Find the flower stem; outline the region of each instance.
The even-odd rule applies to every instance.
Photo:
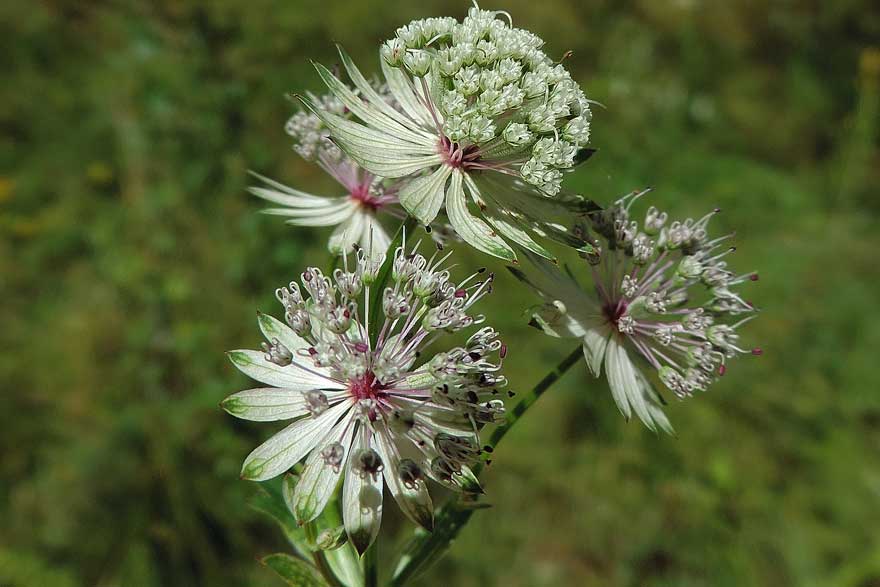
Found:
[[[364,587],[378,587],[378,563],[377,540],[374,540],[364,554],[363,558],[364,568]]]
[[[432,533],[419,529],[399,559],[393,579],[390,583],[391,587],[404,587],[418,573],[426,568],[444,553],[463,527],[467,524],[477,507],[456,497],[451,499],[438,510],[435,517],[435,525]],[[578,345],[526,395],[507,413],[505,423],[495,429],[489,439],[489,445],[494,449],[503,438],[522,417],[525,412],[564,374],[583,357],[582,347]],[[482,463],[474,466],[474,473],[478,475],[482,469]]]

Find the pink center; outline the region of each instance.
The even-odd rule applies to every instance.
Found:
[[[349,195],[350,198],[356,201],[365,207],[373,211],[377,210],[382,206],[383,202],[372,194],[370,189],[370,185],[362,184],[354,188]]]
[[[443,162],[451,167],[467,169],[475,165],[479,162],[481,154],[477,145],[470,145],[466,147],[459,146],[459,143],[453,142],[444,135],[438,144],[437,149],[442,158]]]
[[[348,383],[349,391],[352,397],[358,401],[368,399],[379,400],[383,394],[381,385],[372,372],[368,372],[359,378],[350,379]]]
[[[627,303],[622,299],[616,302],[609,302],[604,305],[602,309],[604,315],[608,321],[616,326],[621,317],[624,315],[627,309]]]

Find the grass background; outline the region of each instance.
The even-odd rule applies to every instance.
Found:
[[[272,292],[309,262],[324,265],[324,232],[288,229],[245,192],[248,168],[311,191],[332,190],[329,180],[294,156],[282,126],[293,109],[284,93],[320,87],[308,59],[334,64],[332,40],[342,41],[367,71],[375,71],[375,45],[411,18],[465,13],[466,3],[383,1],[121,1],[7,3],[0,5],[0,58],[5,76],[0,102],[0,385],[0,586],[71,586],[278,585],[254,558],[284,548],[279,531],[244,505],[255,486],[237,479],[241,459],[270,430],[231,419],[217,408],[218,400],[248,384],[225,360],[223,350],[257,344],[254,310],[277,311]],[[747,343],[764,347],[764,357],[740,359],[711,393],[669,407],[679,438],[658,437],[619,416],[606,388],[579,366],[547,395],[497,452],[486,482],[495,508],[478,514],[447,556],[417,586],[713,586],[774,585],[868,587],[880,585],[880,447],[878,273],[880,57],[880,10],[868,0],[704,1],[511,0],[504,5],[516,23],[544,37],[551,56],[574,50],[568,65],[590,96],[607,106],[595,112],[593,135],[598,154],[566,181],[602,203],[636,187],[656,186],[652,201],[685,217],[722,207],[715,229],[738,231],[737,267],[762,274],[747,295],[765,312],[744,330]],[[507,372],[515,388],[529,387],[570,349],[527,328],[521,311],[535,299],[500,270],[492,321],[512,343]],[[383,530],[383,558],[392,556],[395,536],[408,529],[388,508]],[[486,262],[463,251],[462,264]]]

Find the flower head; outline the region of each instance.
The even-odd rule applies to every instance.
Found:
[[[630,208],[645,191],[624,196],[611,207],[590,217],[589,225],[578,229],[595,247],[586,257],[593,282],[593,291],[584,291],[571,275],[564,275],[544,260],[534,257],[542,278],[534,281],[514,268],[513,273],[537,289],[547,301],[534,315],[533,324],[551,335],[583,338],[586,363],[598,378],[603,362],[613,397],[627,419],[633,411],[651,429],[673,430],[662,410],[663,399],[630,357],[633,352],[655,371],[661,383],[680,399],[705,390],[725,372],[728,360],[740,354],[761,354],[760,349],[747,349],[740,344],[737,329],[754,317],[755,308],[735,291],[737,285],[758,279],[755,273],[737,274],[728,269],[726,257],[735,250],[725,244],[733,235],[710,238],[706,228],[716,210],[695,221],[691,219],[667,223],[668,215],[650,206],[641,227],[630,215]]]
[[[250,192],[281,207],[267,209],[266,213],[288,217],[288,223],[298,226],[336,226],[327,244],[330,251],[337,254],[350,251],[355,244],[370,251],[385,251],[390,243],[390,238],[378,219],[381,214],[401,219],[404,215],[399,206],[397,194],[402,181],[389,181],[362,168],[329,139],[329,129],[315,113],[307,110],[295,113],[287,122],[286,131],[294,140],[294,149],[303,159],[316,163],[345,189],[343,196],[323,196],[306,193],[260,176],[266,187],[251,187]],[[312,96],[311,99],[316,108],[343,118],[351,116],[341,101],[332,95]],[[375,91],[386,100],[390,99],[387,89],[380,86]]]
[[[562,65],[555,63],[541,50],[543,41],[532,33],[510,26],[500,13],[472,8],[462,23],[450,18],[432,18],[410,22],[381,48],[381,66],[398,111],[375,93],[349,57],[340,49],[344,67],[360,93],[356,94],[325,68],[316,64],[319,73],[335,96],[355,114],[354,121],[320,109],[312,100],[304,99],[329,128],[334,142],[362,167],[384,177],[417,177],[399,191],[402,207],[425,224],[430,223],[444,205],[453,227],[467,243],[482,251],[511,261],[517,257],[507,240],[544,257],[553,256],[533,239],[535,234],[572,244],[573,239],[562,226],[547,219],[586,205],[582,199],[559,194],[563,172],[588,156],[590,102]],[[471,214],[469,200],[480,210],[482,219]]]
[[[361,253],[353,270],[336,269],[331,279],[314,267],[302,272],[301,285],[294,282],[276,291],[285,313],[284,323],[261,313],[258,323],[267,339],[262,351],[240,350],[229,353],[234,364],[247,375],[269,387],[241,391],[224,400],[223,407],[234,416],[255,421],[294,420],[247,456],[242,469],[244,479],[265,480],[281,474],[305,458],[305,465],[292,497],[292,512],[302,524],[317,517],[329,501],[340,478],[344,478],[342,496],[344,525],[353,543],[362,553],[375,537],[381,520],[383,484],[387,485],[405,515],[430,530],[434,512],[426,484],[428,478],[455,491],[481,491],[471,467],[482,455],[478,431],[485,424],[503,419],[503,402],[496,398],[506,379],[499,372],[505,349],[492,328],[480,327],[463,345],[425,357],[419,353],[446,332],[455,332],[481,324],[484,317],[470,313],[471,306],[491,289],[492,277],[475,274],[455,285],[440,261],[398,248],[392,261],[388,285],[379,297],[369,295],[383,261]],[[371,320],[369,312],[381,311],[383,320]],[[376,308],[368,306],[373,298],[381,301]]]

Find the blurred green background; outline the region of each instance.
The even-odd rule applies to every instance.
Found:
[[[294,230],[258,212],[262,204],[245,194],[248,168],[311,191],[335,189],[324,176],[294,156],[282,127],[294,108],[284,94],[320,86],[308,58],[335,64],[332,41],[341,40],[367,71],[376,71],[376,44],[412,18],[464,14],[468,4],[434,1],[118,1],[108,2],[4,2],[0,8],[0,41],[4,78],[0,110],[0,385],[0,586],[241,586],[281,584],[254,559],[285,547],[280,531],[245,505],[256,486],[237,479],[241,460],[271,428],[234,421],[216,407],[221,398],[248,385],[224,358],[223,350],[257,345],[256,309],[278,313],[272,291],[310,263],[325,264],[325,231]],[[497,452],[486,481],[494,509],[479,512],[449,553],[417,586],[764,586],[871,587],[880,585],[880,406],[878,289],[880,9],[870,0],[714,1],[511,0],[503,5],[516,23],[544,37],[551,56],[574,50],[568,66],[598,102],[592,134],[599,152],[566,184],[604,203],[636,187],[656,186],[652,201],[686,217],[722,207],[715,229],[739,232],[735,266],[762,274],[746,295],[765,311],[745,329],[746,344],[764,347],[764,357],[739,360],[714,390],[668,409],[679,438],[659,437],[620,417],[603,382],[590,379],[581,364],[544,398]],[[510,308],[492,320],[512,343],[507,371],[515,389],[528,387],[570,350],[571,343],[542,337],[519,312],[535,299],[501,270],[494,303]],[[386,507],[382,556],[391,557],[396,534],[409,529]],[[474,254],[462,264],[486,263]]]

